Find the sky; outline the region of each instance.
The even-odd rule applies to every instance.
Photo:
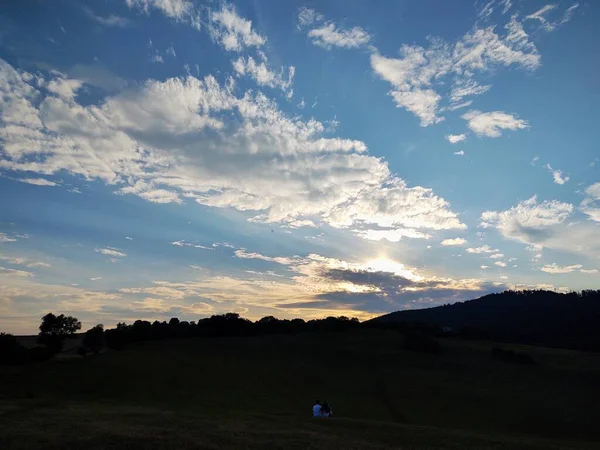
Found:
[[[507,289],[583,290],[600,287],[600,153],[598,137],[600,5],[591,1],[506,0],[450,2],[439,0],[372,2],[349,0],[307,1],[75,0],[3,2],[0,18],[0,330],[17,334],[35,334],[42,315],[50,311],[78,316],[85,330],[98,323],[110,327],[121,321],[182,319],[191,320],[232,311],[254,320],[264,316],[313,318],[343,315],[363,319],[398,310],[428,307],[471,299]]]

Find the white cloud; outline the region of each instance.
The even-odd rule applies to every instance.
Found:
[[[16,242],[17,240],[16,238],[8,235],[4,233],[0,232],[0,243]]]
[[[449,96],[452,104],[445,109],[452,110],[465,106],[464,97],[475,95],[481,95],[492,86],[478,84],[473,78],[478,73],[485,73],[497,67],[515,66],[528,70],[534,70],[541,65],[541,59],[537,49],[516,18],[512,17],[506,25],[504,34],[498,34],[495,27],[475,28],[452,45],[438,38],[429,38],[429,46],[403,45],[400,50],[401,58],[388,58],[376,53],[371,56],[371,66],[375,73],[392,85],[391,95],[398,106],[414,113],[421,120],[421,126],[428,126],[439,122],[444,119],[438,116],[439,104],[442,98],[435,87],[447,85],[446,78],[452,78],[452,89]],[[496,117],[496,121],[504,117]]]
[[[391,242],[399,242],[402,238],[421,239],[427,239],[432,238],[430,234],[417,231],[413,229],[406,229],[398,228],[400,229],[382,230],[354,230],[355,234],[365,239],[374,241],[387,240]]]
[[[102,280],[102,277],[92,277],[88,279],[90,279],[90,281],[97,281]]]
[[[454,155],[463,156],[465,155],[465,152],[462,150],[459,151],[455,152],[454,151]]]
[[[566,9],[563,14],[561,19],[551,20],[548,17],[558,8],[558,4],[549,4],[545,5],[541,8],[533,13],[526,16],[524,20],[531,20],[538,21],[543,29],[549,32],[555,30],[559,26],[571,20],[574,11],[578,8],[579,4],[575,3]]]
[[[581,274],[582,273],[589,274],[595,274],[599,272],[599,270],[597,269],[583,269],[584,268],[580,269]]]
[[[499,259],[504,257],[504,254],[502,253],[497,253],[490,255],[489,258],[494,259]]]
[[[308,33],[308,37],[312,40],[313,44],[317,45],[326,49],[330,49],[333,47],[337,47],[350,49],[363,47],[369,44],[371,37],[365,30],[357,26],[350,29],[345,29],[339,28],[334,22],[327,22],[319,27],[311,29]]]
[[[600,181],[587,187],[585,190],[586,197],[584,199],[581,203],[579,208],[584,214],[588,215],[591,220],[598,222],[600,222]]]
[[[349,49],[365,47],[371,42],[371,36],[365,30],[357,26],[349,29],[345,29],[340,27],[331,21],[324,22],[324,16],[309,8],[303,7],[299,9],[297,28],[300,30],[304,28],[311,28],[307,34],[313,44],[329,50],[333,47],[345,48]]]
[[[41,178],[23,178],[18,180],[18,181],[34,185],[41,186],[57,186],[58,184],[52,181]]]
[[[126,253],[116,250],[118,249],[110,248],[96,248],[95,251],[102,254],[109,256],[118,257],[126,257],[127,255]]]
[[[594,258],[600,257],[600,229],[594,224],[586,222],[567,224],[566,220],[574,211],[573,205],[554,200],[538,203],[535,196],[504,212],[487,211],[482,214],[480,221],[483,227],[495,228],[505,237],[522,242],[531,246],[531,251],[538,251],[543,248],[550,248]]]
[[[46,268],[50,268],[51,266],[51,264],[43,262],[37,261],[39,262],[31,262],[26,264],[27,267],[32,268],[41,267]]]
[[[474,248],[467,248],[466,251],[468,253],[476,254],[493,253],[498,251],[498,249],[494,249],[492,248],[488,245],[478,247]]]
[[[531,165],[534,166],[535,166],[536,162],[539,160],[539,156],[534,156],[531,162]]]
[[[498,111],[484,113],[476,110],[472,110],[460,116],[468,122],[468,126],[473,132],[479,136],[493,137],[497,137],[501,136],[503,130],[511,130],[524,129],[529,127],[527,122],[510,114]]]
[[[284,76],[283,69],[279,72],[275,72],[269,69],[264,61],[259,63],[256,62],[252,56],[246,57],[240,56],[237,60],[233,61],[233,67],[236,73],[241,76],[247,75],[254,79],[259,86],[267,86],[273,88],[278,88],[284,91],[289,91],[293,83],[295,72],[295,67],[291,66],[288,68],[287,75]]]
[[[5,268],[4,267],[0,267],[0,276],[6,276],[27,277],[31,277],[34,275],[30,272],[21,270]]]
[[[126,236],[125,239],[128,240],[133,240],[133,238],[128,236]]]
[[[211,12],[209,30],[212,37],[227,51],[240,51],[247,47],[260,47],[266,43],[266,38],[255,32],[252,28],[252,22],[239,16],[232,5],[223,4],[221,10]]]
[[[560,170],[555,170],[549,165],[551,164],[546,164],[546,167],[553,176],[554,182],[555,183],[561,185],[562,185],[569,181],[570,177],[568,176],[563,176],[562,171]]]
[[[161,55],[155,54],[157,55],[153,55],[150,60],[155,63],[164,63],[164,61]]]
[[[172,245],[180,247],[190,247],[199,248],[207,250],[214,250],[214,247],[210,247],[192,243],[181,240],[182,241],[177,241],[171,242]]]
[[[487,211],[481,214],[481,226],[486,227],[493,227],[498,229],[505,237],[519,238],[526,234],[535,234],[546,228],[562,223],[570,216],[573,211],[573,206],[567,203],[563,203],[555,200],[551,201],[545,201],[539,204],[537,202],[537,197],[535,196],[520,203],[515,207],[503,212]]]
[[[458,134],[456,135],[452,134],[448,134],[450,135],[446,135],[446,139],[452,144],[455,144],[466,140],[467,137],[466,134]]]
[[[547,273],[556,274],[561,274],[570,273],[574,271],[583,267],[582,265],[578,264],[566,266],[560,266],[555,263],[551,263],[553,264],[543,266],[540,270]]]
[[[176,53],[174,48],[172,45],[166,49],[165,52],[168,55],[173,56],[171,57],[176,57]]]
[[[129,25],[129,20],[123,17],[115,15],[110,15],[106,17],[103,17],[96,14],[94,12],[91,8],[84,6],[82,8],[86,15],[100,24],[105,26],[112,27],[119,27],[123,28]]]
[[[156,9],[160,11],[166,16],[175,20],[189,23],[191,25],[197,29],[200,29],[200,22],[199,15],[191,0],[125,0],[129,8],[137,8],[148,14],[151,9]]]
[[[488,265],[481,265],[480,268],[485,270],[486,269],[490,268],[489,267]]]
[[[306,7],[302,7],[299,9],[298,20],[298,24],[297,28],[299,29],[312,25],[313,23],[322,21],[325,17],[323,15],[319,14],[314,10]]]
[[[506,263],[505,263],[501,261],[498,261],[494,262],[494,264],[500,267],[506,267]]]
[[[200,80],[194,77],[172,78],[162,82],[151,80],[108,97],[100,104],[84,106],[51,96],[42,97],[10,66],[0,59],[0,102],[3,109],[3,122],[0,126],[4,152],[0,160],[0,168],[49,175],[62,171],[88,179],[101,179],[118,193],[136,195],[156,203],[181,203],[184,196],[207,206],[233,208],[254,213],[252,220],[263,222],[297,223],[308,220],[325,222],[335,227],[346,228],[359,223],[362,228],[408,230],[415,236],[422,236],[428,230],[465,229],[455,212],[451,212],[449,203],[429,189],[418,186],[409,187],[406,182],[391,173],[386,161],[369,155],[364,142],[334,137],[323,137],[327,127],[320,122],[286,115],[265,94],[248,92],[239,97],[234,95],[230,84],[222,87],[210,76]],[[224,112],[235,113],[238,119],[226,123]]]
[[[458,246],[463,245],[467,243],[466,239],[462,238],[453,238],[451,239],[444,239],[441,243],[442,246]]]

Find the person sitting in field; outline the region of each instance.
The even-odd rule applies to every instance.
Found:
[[[313,417],[320,417],[321,415],[321,406],[319,400],[316,400],[315,403],[312,408],[313,413]]]
[[[326,401],[321,405],[320,412],[321,416],[324,417],[329,417],[333,415],[332,412],[331,408],[327,401]]]

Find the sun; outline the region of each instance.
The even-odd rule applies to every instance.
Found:
[[[419,276],[402,264],[385,257],[380,257],[375,259],[372,259],[364,263],[364,268],[371,271],[392,273],[413,281],[418,281],[423,279],[423,277]]]

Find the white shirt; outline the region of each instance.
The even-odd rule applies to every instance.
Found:
[[[313,407],[313,416],[315,417],[319,417],[320,415],[321,409],[321,405],[317,404],[316,403]]]

